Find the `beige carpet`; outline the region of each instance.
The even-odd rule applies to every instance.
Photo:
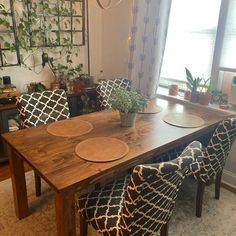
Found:
[[[191,235],[196,236],[232,236],[236,235],[236,195],[224,189],[221,192],[221,199],[218,201],[214,199],[214,190],[213,186],[206,188],[203,211],[203,217],[199,219],[195,217],[194,212],[195,184],[188,181],[181,192],[180,198],[177,202],[173,216],[170,223],[169,236],[187,236]],[[27,185],[30,208],[32,213],[30,216],[22,220],[18,220],[15,216],[13,204],[13,198],[12,194],[11,183],[9,179],[2,182],[0,182],[0,236],[51,236],[56,235],[56,229],[54,208],[53,193],[45,183],[43,185],[43,195],[39,198],[35,198],[34,191],[33,175],[30,171],[27,175]],[[89,232],[89,236],[96,236],[97,234],[90,227]]]

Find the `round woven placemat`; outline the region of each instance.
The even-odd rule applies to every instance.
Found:
[[[162,108],[156,104],[156,99],[153,99],[149,101],[147,107],[144,109],[145,110],[138,113],[142,114],[151,114],[158,113],[162,111]]]
[[[175,126],[187,128],[192,128],[201,126],[205,123],[203,119],[197,116],[189,114],[181,113],[171,113],[167,115],[162,119],[167,123]]]
[[[81,120],[65,119],[67,120],[63,120],[53,123],[51,123],[47,128],[47,132],[55,136],[66,137],[71,137],[80,136],[90,132],[93,128],[93,125],[89,122]]]
[[[83,141],[78,144],[77,145],[75,149],[75,153],[81,158],[87,161],[96,162],[107,162],[117,160],[125,156],[129,151],[129,146],[124,142],[118,139],[109,137],[98,137],[94,138],[90,138]]]

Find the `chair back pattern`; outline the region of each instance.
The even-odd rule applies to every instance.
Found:
[[[202,161],[200,164],[201,166],[200,172],[197,174],[197,178],[200,178],[203,182],[207,182],[211,179],[224,168],[225,163],[230,151],[232,145],[236,137],[236,119],[235,117],[233,118],[228,118],[222,121],[218,126],[213,134],[212,138],[210,139],[209,143],[204,151]]]
[[[70,114],[67,99],[66,94],[64,90],[57,89],[53,91],[47,90],[40,93],[38,92],[34,92],[30,94],[24,94],[18,97],[16,103],[18,111],[19,111],[20,117],[23,123],[23,127],[26,128],[49,123],[60,120],[69,118]]]
[[[202,147],[200,142],[194,141],[187,147],[179,157],[172,161],[149,165],[139,165],[134,168],[124,199],[122,212],[121,215],[120,226],[122,233],[121,235],[153,235],[165,224],[169,221],[179,189],[191,164],[195,162],[198,156],[202,156]]]
[[[115,88],[124,88],[130,90],[131,88],[131,81],[127,79],[119,78],[112,80],[104,80],[99,82],[97,87],[98,99],[99,104],[102,110],[103,109],[110,109],[111,107],[110,98],[112,93]]]

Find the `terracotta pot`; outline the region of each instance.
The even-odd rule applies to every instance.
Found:
[[[190,102],[194,103],[198,103],[199,101],[199,92],[191,92],[191,95]]]
[[[199,103],[202,105],[208,105],[209,104],[211,99],[211,95],[206,93],[200,93],[199,96]]]
[[[74,91],[76,92],[80,92],[84,90],[85,86],[83,82],[81,81],[80,81],[74,84]]]
[[[133,127],[135,124],[136,117],[136,113],[126,113],[120,112],[121,126],[124,127]]]
[[[185,90],[184,93],[184,99],[186,100],[190,100],[191,96],[191,91],[187,90]]]
[[[178,85],[172,84],[173,85],[169,85],[169,95],[173,96],[177,96],[179,91]]]

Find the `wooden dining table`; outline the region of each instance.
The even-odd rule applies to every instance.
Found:
[[[213,132],[218,123],[230,114],[219,111],[215,111],[190,104],[184,104],[164,99],[157,98],[156,103],[163,110],[157,113],[138,114],[135,127],[131,128],[120,127],[119,112],[110,110],[102,111],[71,118],[73,120],[83,120],[89,122],[93,125],[93,129],[88,133],[80,136],[68,137],[60,137],[47,133],[47,125],[24,129],[14,132],[6,133],[2,135],[7,144],[10,166],[16,216],[20,219],[27,217],[30,213],[28,203],[24,167],[24,162],[26,162],[50,185],[54,192],[57,230],[58,235],[69,236],[76,235],[75,208],[75,192],[82,192],[87,188],[95,185],[104,181],[111,180],[121,173],[126,171],[138,164],[143,163],[181,144],[186,143]],[[115,161],[99,163],[82,159],[76,155],[75,150],[76,145],[82,141],[96,137],[113,137],[121,140],[129,146],[129,152],[123,157]],[[186,128],[170,125],[163,121],[163,117],[168,114],[175,112],[195,115],[202,118],[205,122],[202,126],[193,128]]]

